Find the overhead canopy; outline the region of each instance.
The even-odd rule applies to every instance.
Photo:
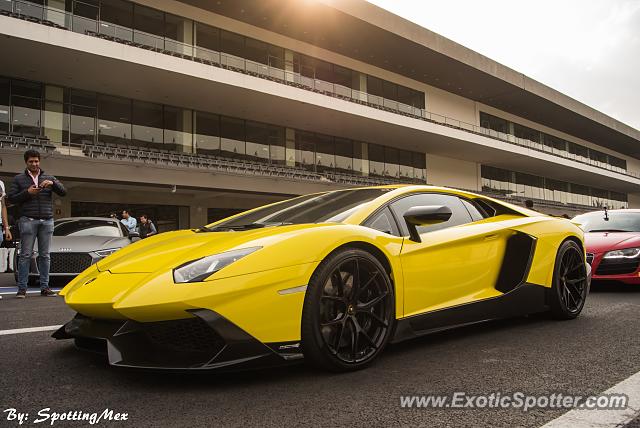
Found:
[[[640,158],[640,131],[633,128],[503,65],[363,0],[180,0],[185,3],[339,53],[505,111],[633,157]]]

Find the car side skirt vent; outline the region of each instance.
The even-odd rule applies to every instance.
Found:
[[[507,240],[503,261],[495,287],[499,291],[503,293],[507,293],[526,281],[532,262],[537,239],[527,234],[521,232],[517,232]]]

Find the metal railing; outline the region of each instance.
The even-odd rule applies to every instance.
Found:
[[[80,16],[57,9],[19,0],[0,0],[0,12],[12,16],[34,19],[44,24],[84,34],[184,58],[214,66],[220,67],[271,80],[372,107],[485,136],[531,150],[556,156],[609,171],[640,179],[640,172],[629,171],[623,168],[558,149],[528,139],[518,138],[511,134],[496,131],[399,102],[337,84],[306,76],[300,73],[247,59],[222,52],[212,50],[106,22]]]

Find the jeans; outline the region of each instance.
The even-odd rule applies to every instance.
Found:
[[[49,288],[50,253],[50,244],[53,233],[53,219],[42,220],[40,219],[32,219],[24,216],[19,218],[20,242],[20,252],[18,262],[18,288],[21,290],[26,290],[28,283],[28,278],[33,250],[36,239],[38,244],[37,266],[40,274],[40,283],[41,289]]]

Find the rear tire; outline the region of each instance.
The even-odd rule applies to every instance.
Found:
[[[550,297],[549,302],[552,316],[556,319],[565,320],[576,318],[581,312],[584,306],[588,289],[587,271],[584,253],[577,243],[573,241],[564,241],[557,252],[555,263],[552,288],[549,293]]]
[[[319,368],[332,371],[342,372],[362,369],[374,361],[387,344],[395,326],[395,297],[391,280],[383,265],[372,254],[359,249],[345,248],[330,255],[319,265],[310,280],[305,297],[302,316],[302,348],[306,361]]]

